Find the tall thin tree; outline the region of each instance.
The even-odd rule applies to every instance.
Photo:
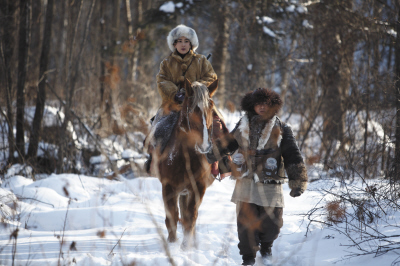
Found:
[[[4,16],[4,21],[0,23],[3,29],[3,33],[1,45],[1,55],[3,63],[3,67],[5,72],[5,83],[6,87],[5,90],[6,98],[7,112],[5,116],[8,127],[9,160],[12,163],[14,159],[15,144],[15,140],[13,132],[14,123],[12,106],[13,96],[13,86],[12,73],[13,69],[12,65],[12,59],[14,50],[15,38],[14,34],[15,28],[15,15],[17,8],[17,3],[12,0],[0,1],[0,9]]]
[[[229,31],[228,4],[227,6],[226,1],[216,1],[213,9],[215,13],[216,11],[215,20],[216,26],[218,30],[218,34],[215,39],[214,44],[214,48],[213,67],[218,76],[219,84],[216,96],[219,102],[219,108],[223,108],[225,101],[226,93],[225,95],[226,66],[228,55]]]
[[[45,88],[46,84],[49,58],[52,33],[52,26],[53,14],[54,0],[48,0],[47,4],[45,26],[43,34],[43,41],[40,62],[40,66],[38,84],[38,89],[36,105],[35,113],[34,118],[32,124],[32,128],[29,143],[28,154],[26,155],[30,158],[34,158],[36,157],[39,144],[39,140],[41,135],[42,123],[44,110],[46,97],[46,92]]]
[[[29,19],[28,12],[30,1],[28,0],[20,0],[20,8],[19,31],[18,58],[18,71],[17,94],[17,106],[16,129],[16,146],[20,161],[25,157],[24,125],[25,94],[25,85],[27,70],[28,55],[29,39]]]
[[[400,4],[397,4],[398,16],[397,14],[396,29],[397,33],[395,49],[395,87],[396,93],[395,91],[396,99],[396,128],[395,135],[396,139],[395,146],[395,171],[394,178],[396,181],[400,180]]]

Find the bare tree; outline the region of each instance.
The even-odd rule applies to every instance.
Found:
[[[25,85],[27,70],[28,51],[29,43],[29,19],[28,12],[30,1],[28,0],[20,0],[19,34],[18,55],[18,72],[17,95],[17,102],[16,137],[16,148],[19,155],[20,160],[25,157],[24,122],[25,102]]]
[[[64,106],[64,111],[65,115],[60,131],[60,137],[58,155],[57,168],[57,172],[63,172],[64,164],[64,158],[66,154],[67,145],[73,145],[69,141],[67,130],[68,125],[71,121],[72,113],[72,106],[79,75],[80,71],[80,67],[83,54],[87,39],[88,33],[90,29],[92,15],[95,6],[96,0],[92,0],[85,24],[84,32],[83,37],[80,44],[76,46],[77,49],[79,49],[75,56],[73,56],[74,50],[75,50],[75,40],[77,32],[76,30],[80,21],[80,15],[82,11],[83,0],[81,0],[79,8],[79,12],[74,29],[71,27],[73,30],[73,40],[71,43],[70,54],[68,64],[69,68],[68,72],[68,76],[66,90],[65,92],[66,98]]]
[[[347,108],[346,104],[350,83],[350,79],[352,64],[352,59],[355,47],[353,38],[354,34],[349,32],[348,23],[350,19],[351,2],[347,1],[327,1],[318,5],[315,10],[314,15],[315,34],[318,36],[318,48],[321,52],[321,68],[320,76],[323,99],[323,103],[322,112],[324,121],[323,124],[323,148],[325,152],[324,164],[327,165],[334,147],[335,141],[343,142],[345,126],[345,116]]]
[[[46,92],[45,88],[47,79],[48,65],[50,52],[50,48],[52,33],[53,8],[54,4],[54,0],[48,0],[47,4],[46,13],[46,17],[45,26],[43,34],[43,40],[41,56],[40,61],[40,66],[38,82],[38,90],[35,113],[34,118],[32,124],[32,128],[29,143],[28,154],[26,155],[30,158],[36,158],[40,137],[41,136],[42,122],[45,104],[46,98]]]
[[[395,91],[396,99],[396,127],[395,136],[396,140],[395,145],[395,170],[394,179],[398,181],[400,178],[400,5],[397,1],[397,6],[396,4],[398,15],[397,13],[396,29],[397,33],[395,49],[395,87],[396,93]]]
[[[13,115],[12,103],[13,99],[13,82],[12,78],[13,64],[12,59],[14,51],[15,37],[14,35],[15,31],[15,15],[17,8],[17,3],[12,0],[8,0],[0,2],[0,9],[3,14],[4,21],[0,24],[2,24],[3,36],[1,44],[1,56],[3,63],[3,67],[5,74],[5,91],[7,110],[5,117],[8,127],[8,139],[9,161],[12,162],[14,161],[15,142],[13,131],[14,122]]]
[[[214,14],[217,31],[217,34],[214,39],[214,48],[213,67],[218,76],[219,81],[217,93],[216,97],[218,100],[219,108],[223,108],[225,103],[226,95],[225,89],[226,85],[226,66],[229,54],[228,53],[229,29],[229,20],[228,16],[229,12],[229,7],[225,1],[216,1],[213,8],[215,15]]]

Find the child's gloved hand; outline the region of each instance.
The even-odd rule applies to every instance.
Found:
[[[301,194],[305,191],[303,189],[299,188],[295,188],[290,191],[290,196],[295,197],[299,197],[297,196],[303,195]]]
[[[174,98],[175,101],[180,104],[182,103],[185,97],[185,92],[180,92],[176,93],[176,94]]]

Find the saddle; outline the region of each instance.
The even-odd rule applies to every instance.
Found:
[[[159,120],[155,126],[155,130],[154,137],[156,145],[156,147],[160,147],[160,152],[161,154],[164,150],[170,138],[174,128],[179,118],[179,112],[171,111],[168,115],[164,116]]]

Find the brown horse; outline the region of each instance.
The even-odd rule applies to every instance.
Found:
[[[162,192],[166,215],[165,223],[168,231],[168,242],[175,242],[177,239],[176,233],[179,217],[178,200],[181,214],[181,220],[184,230],[184,236],[182,248],[192,244],[188,240],[193,240],[196,220],[198,216],[198,209],[201,203],[207,187],[213,183],[214,179],[210,174],[211,166],[207,161],[206,154],[212,147],[212,135],[213,113],[214,104],[211,98],[218,86],[218,80],[211,84],[208,88],[204,85],[198,82],[194,82],[193,85],[187,80],[185,80],[185,98],[182,104],[178,119],[173,129],[169,140],[163,149],[161,153],[159,147],[153,154],[154,162],[152,172],[156,173],[162,184]]]

